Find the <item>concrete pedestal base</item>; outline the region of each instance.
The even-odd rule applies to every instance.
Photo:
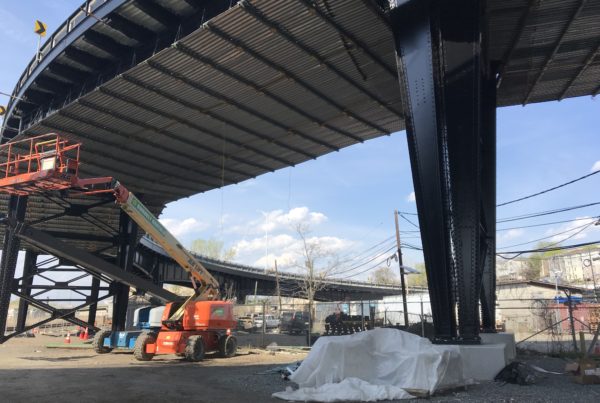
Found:
[[[495,334],[480,334],[483,343],[479,345],[463,345],[459,346],[463,364],[463,372],[465,379],[482,380],[493,380],[497,373],[510,362],[515,359],[516,354],[514,334],[506,333],[499,333]]]
[[[516,359],[516,344],[514,334],[510,333],[480,333],[481,340],[483,345],[493,344],[497,344],[501,343],[505,344],[505,358],[508,363]]]

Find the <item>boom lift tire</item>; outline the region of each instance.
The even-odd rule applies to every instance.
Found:
[[[220,357],[227,358],[234,356],[237,350],[237,345],[238,345],[236,336],[224,336],[219,339],[219,353]]]
[[[97,333],[96,334],[92,342],[93,347],[95,352],[99,354],[111,353],[112,349],[112,348],[104,346],[104,339],[112,334],[111,330],[102,330]]]
[[[146,348],[147,344],[156,344],[156,333],[146,332],[140,335],[137,339],[134,346],[134,351],[133,353],[135,358],[140,361],[151,361],[155,354],[146,352]]]
[[[203,338],[199,334],[194,336],[190,336],[187,341],[185,349],[185,356],[186,360],[193,362],[197,362],[203,360],[205,353],[205,348]]]

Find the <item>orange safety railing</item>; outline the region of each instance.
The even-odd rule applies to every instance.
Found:
[[[0,146],[0,185],[7,184],[16,185],[34,180],[37,174],[46,172],[66,178],[71,177],[77,177],[79,165],[80,143],[73,142],[55,133],[51,133],[18,141],[10,142]],[[64,188],[58,181],[55,189]]]

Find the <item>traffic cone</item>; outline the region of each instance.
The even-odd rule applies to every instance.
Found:
[[[86,327],[84,332],[83,335],[82,340],[88,340],[89,338],[88,327]]]
[[[67,332],[67,335],[65,339],[64,338],[64,342],[65,344],[69,344],[71,343],[70,336],[70,332]]]
[[[85,339],[84,338],[84,332],[83,327],[80,326],[78,330],[78,338],[81,340]]]

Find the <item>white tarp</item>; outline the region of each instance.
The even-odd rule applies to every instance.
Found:
[[[385,393],[397,393],[397,388],[424,393],[432,393],[440,389],[464,385],[461,356],[457,346],[434,345],[427,339],[394,329],[385,329],[381,328],[345,336],[322,337],[317,340],[310,353],[290,378],[300,386],[300,390],[279,392],[272,395],[285,400],[330,402],[344,400],[369,401],[401,398],[385,396]],[[370,384],[378,387],[367,388]],[[412,397],[407,394],[404,398]],[[350,381],[343,384],[344,380]]]

